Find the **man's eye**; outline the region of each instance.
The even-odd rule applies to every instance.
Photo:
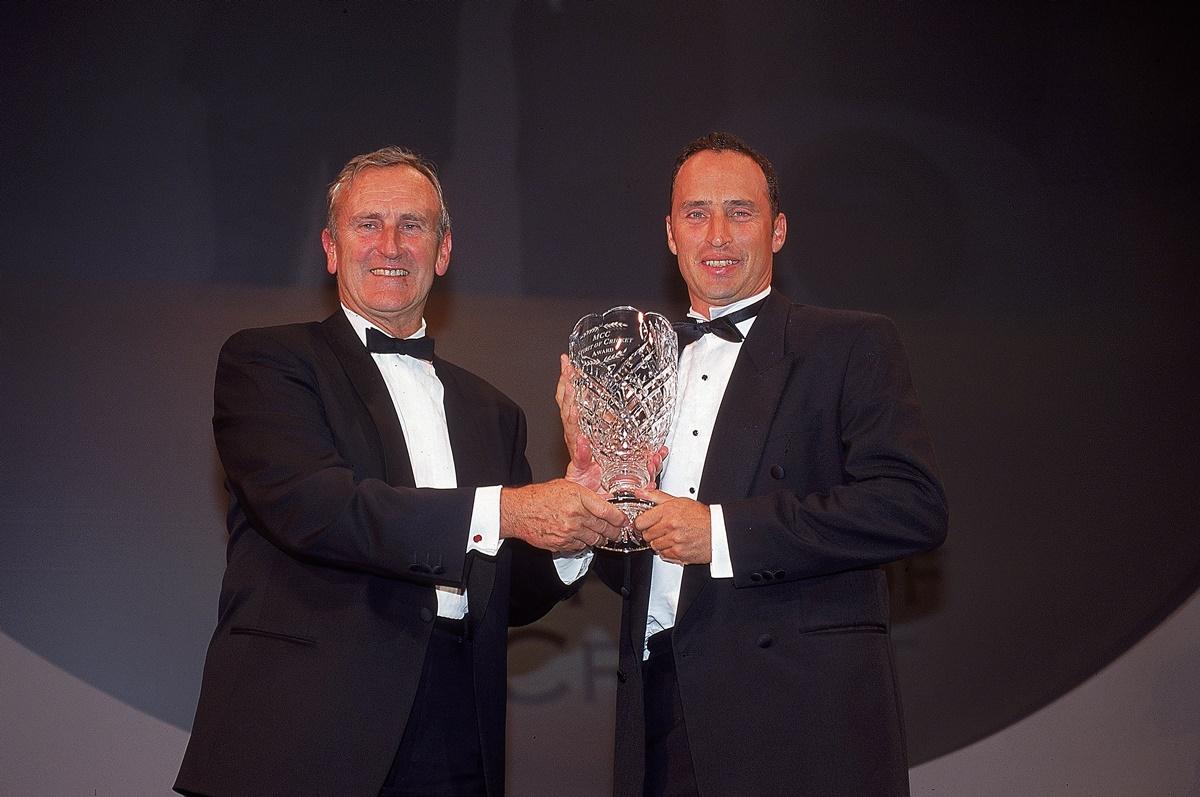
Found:
[[[379,226],[378,222],[374,221],[365,221],[358,224],[358,229],[366,231],[372,231],[377,230]]]
[[[408,232],[418,232],[422,230],[422,225],[418,222],[406,222],[402,224],[402,229]]]
[[[705,218],[705,214],[701,211],[697,210],[693,210],[686,214],[685,213],[685,218],[691,220],[702,220]]]

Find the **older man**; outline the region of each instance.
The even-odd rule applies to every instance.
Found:
[[[900,703],[890,648],[887,588],[880,565],[940,545],[946,532],[947,509],[899,337],[892,323],[880,316],[793,304],[771,287],[774,256],[786,242],[787,220],[779,208],[777,178],[768,160],[731,134],[713,133],[689,144],[676,161],[666,237],[692,301],[688,320],[677,325],[682,341],[678,402],[659,490],[643,494],[656,504],[635,521],[653,551],[622,560],[600,555],[592,566],[626,597],[621,627],[614,793],[619,796],[780,794],[858,797],[907,794],[907,771]],[[569,445],[574,440],[566,379],[559,382]],[[573,469],[588,470],[587,446],[575,448]]]
[[[594,493],[565,479],[529,486],[525,422],[521,409],[483,380],[433,354],[422,314],[432,283],[448,269],[453,241],[441,188],[431,164],[404,149],[388,148],[351,159],[329,190],[329,223],[322,237],[329,272],[336,275],[341,308],[323,322],[241,331],[221,351],[216,378],[214,431],[230,494],[228,562],[192,735],[175,787],[181,793],[209,795],[498,795],[503,792],[506,627],[536,619],[566,593],[579,568],[575,560],[552,561],[551,552],[575,552],[615,534],[624,516]]]

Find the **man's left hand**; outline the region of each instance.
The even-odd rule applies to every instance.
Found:
[[[712,561],[712,548],[711,514],[708,505],[686,498],[675,497],[661,491],[648,489],[636,491],[638,497],[656,504],[635,519],[634,525],[654,551],[666,561],[678,564],[706,564]]]

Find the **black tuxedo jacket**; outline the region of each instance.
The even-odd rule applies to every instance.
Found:
[[[947,508],[899,338],[893,324],[881,316],[795,305],[773,290],[742,346],[713,428],[698,499],[723,508],[734,573],[732,579],[711,579],[708,565],[685,567],[672,639],[681,701],[701,795],[778,794],[858,797],[907,794],[907,770],[899,698],[892,663],[886,581],[880,565],[940,545],[946,533]],[[632,557],[598,556],[594,566],[609,585],[625,592],[620,647],[614,794],[624,797],[641,796],[644,750],[641,663],[652,559],[645,551]]]
[[[458,489],[416,489],[400,424],[380,372],[341,310],[323,322],[242,331],[224,344],[216,374],[214,431],[230,494],[228,560],[220,597],[218,624],[208,650],[197,714],[175,789],[207,795],[377,795],[405,729],[436,612],[435,584],[467,587],[481,744],[490,795],[502,794],[507,625],[533,621],[566,592],[548,554],[509,539],[496,557],[465,553],[475,486],[528,483],[525,418],[518,407],[483,380],[439,358],[433,362],[442,384]]]

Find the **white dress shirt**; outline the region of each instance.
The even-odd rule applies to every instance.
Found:
[[[406,355],[386,353],[371,353],[384,381],[397,413],[408,450],[416,488],[457,488],[456,474],[444,406],[444,389],[431,362]],[[500,537],[500,485],[476,488],[470,527],[465,532],[465,549],[495,557],[503,541]],[[465,589],[435,584],[439,616],[457,619],[466,616],[468,605]],[[590,558],[566,556],[553,559],[563,584],[571,584],[586,572]],[[342,309],[361,341],[366,345],[366,329],[379,328],[343,305]],[[426,324],[423,318],[420,327],[410,338],[420,338],[426,335]]]
[[[671,495],[695,499],[698,493],[714,425],[727,385],[742,345],[724,340],[713,334],[706,334],[683,349],[679,363],[676,408],[667,442],[669,453],[659,480],[661,490]],[[674,626],[684,566],[667,562],[657,555],[653,559],[652,577],[645,637]],[[733,569],[721,505],[711,505],[712,553],[710,576],[714,578],[733,578]],[[735,312],[766,297],[769,289],[724,307],[709,308],[713,319]],[[749,318],[735,325],[743,336],[747,335],[755,319]],[[689,316],[704,320],[704,316],[692,309]]]
[[[406,355],[385,353],[371,353],[380,371],[397,413],[408,450],[416,488],[454,488],[458,486],[444,407],[444,389],[431,362]],[[499,538],[500,515],[500,485],[476,488],[470,528],[465,531],[465,551],[476,550],[491,556],[496,555],[503,541]],[[463,618],[467,611],[466,590],[436,584],[439,617]],[[377,327],[343,305],[343,311],[365,347],[367,329]],[[421,327],[409,338],[420,338],[426,335],[426,323],[422,318]]]

